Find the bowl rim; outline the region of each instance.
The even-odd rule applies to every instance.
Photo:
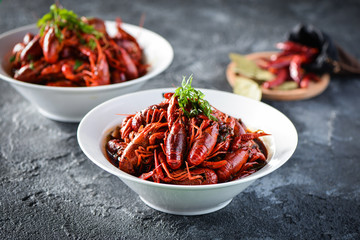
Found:
[[[208,91],[216,93],[217,92],[246,99],[247,100],[270,108],[275,111],[288,121],[293,132],[295,141],[290,153],[287,159],[282,161],[274,167],[268,171],[261,171],[261,169],[257,172],[241,179],[236,180],[228,182],[206,185],[179,185],[163,183],[157,183],[149,181],[144,180],[127,173],[115,167],[113,168],[108,168],[101,165],[101,163],[90,154],[86,151],[84,151],[86,144],[83,143],[81,137],[81,133],[86,122],[95,113],[101,109],[114,102],[118,101],[122,98],[126,98],[132,95],[140,94],[144,94],[148,92],[157,91],[163,92],[174,91],[176,88],[157,88],[130,93],[119,96],[106,101],[100,104],[88,112],[79,123],[77,131],[77,140],[80,147],[82,151],[86,156],[90,160],[103,170],[104,170],[118,177],[122,180],[124,179],[130,181],[140,184],[142,184],[153,187],[160,188],[173,189],[186,191],[190,190],[194,191],[210,189],[214,189],[230,187],[236,185],[249,182],[265,176],[273,172],[279,168],[289,160],[294,153],[297,147],[298,141],[298,134],[294,125],[288,117],[277,109],[263,102],[258,101],[228,92],[223,91],[219,90],[210,89],[198,88],[197,89],[203,92]],[[102,157],[108,161],[104,155],[102,153]],[[108,129],[103,129],[104,131]]]
[[[135,31],[144,31],[160,39],[168,50],[169,57],[166,63],[161,68],[157,68],[141,77],[124,82],[106,85],[89,87],[60,87],[48,86],[25,82],[15,79],[6,74],[3,74],[0,70],[0,78],[12,84],[20,85],[20,86],[42,90],[54,91],[59,92],[90,92],[121,88],[129,86],[134,84],[134,82],[139,83],[149,80],[166,70],[171,64],[174,58],[174,51],[169,41],[157,33],[145,28],[131,24],[123,22],[122,25],[126,28],[131,28]],[[10,30],[0,34],[0,41],[4,38],[25,30],[30,30],[37,27],[36,23],[33,23]],[[115,24],[115,21],[104,20],[105,24]],[[5,73],[6,72],[1,63],[0,69]],[[1,58],[0,62],[4,61]],[[0,57],[5,57],[4,55]]]

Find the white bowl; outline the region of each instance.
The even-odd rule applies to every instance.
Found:
[[[111,164],[105,156],[104,138],[114,126],[120,124],[124,117],[116,114],[132,114],[154,104],[159,103],[163,100],[162,94],[166,92],[173,92],[175,89],[156,89],[128,94],[110,100],[96,107],[83,118],[79,125],[77,133],[78,141],[82,150],[89,159],[104,170],[117,176],[128,186],[140,196],[141,200],[151,207],[164,212],[181,215],[198,215],[213,212],[226,206],[232,199],[257,179],[271,173],[285,163],[292,155],[296,148],[298,139],[296,129],[288,118],[280,112],[272,107],[263,103],[234,94],[213,90],[199,89],[205,94],[205,98],[216,108],[232,116],[242,119],[246,125],[263,130],[272,135],[263,138],[265,145],[269,151],[268,164],[254,174],[239,180],[212,185],[192,186],[184,186],[156,183],[139,179],[120,170]]]
[[[70,122],[79,122],[86,113],[99,104],[109,99],[138,90],[145,82],[164,71],[172,62],[174,53],[172,48],[168,41],[156,33],[140,27],[123,23],[122,27],[136,38],[144,52],[146,61],[150,66],[147,74],[137,79],[122,83],[93,87],[52,87],[28,83],[17,80],[11,77],[7,71],[9,67],[9,58],[12,49],[15,44],[22,41],[25,34],[29,32],[38,33],[38,29],[35,24],[26,26],[4,33],[0,35],[0,77],[11,84],[16,90],[28,100],[45,116],[54,120]],[[107,32],[111,35],[117,32],[115,22],[106,21]]]

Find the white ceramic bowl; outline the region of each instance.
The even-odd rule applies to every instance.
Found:
[[[79,122],[86,113],[99,104],[109,99],[138,90],[145,82],[164,71],[171,63],[173,59],[173,50],[169,42],[159,35],[146,29],[136,26],[123,23],[123,28],[137,39],[144,52],[146,61],[150,66],[148,73],[142,77],[127,82],[103,86],[91,87],[52,87],[28,83],[19,81],[11,77],[6,70],[9,65],[9,58],[12,49],[15,44],[22,41],[25,34],[29,32],[38,33],[38,29],[35,24],[23,27],[4,33],[0,35],[0,77],[11,84],[16,90],[28,100],[45,116],[54,120],[70,122]],[[106,21],[107,32],[111,35],[116,33],[116,27],[115,22]]]
[[[199,89],[205,94],[205,98],[216,108],[230,115],[241,119],[250,127],[263,130],[272,136],[262,137],[269,153],[268,164],[257,172],[240,180],[212,185],[194,186],[184,186],[155,183],[139,179],[120,170],[111,164],[105,156],[104,138],[114,126],[120,124],[124,117],[116,114],[132,114],[154,104],[163,101],[162,94],[166,92],[173,92],[175,89],[156,89],[128,94],[110,100],[96,107],[83,118],[79,125],[77,135],[79,144],[82,150],[89,159],[104,170],[117,176],[128,186],[140,196],[141,200],[154,209],[169,213],[183,215],[198,215],[213,212],[226,206],[237,195],[257,179],[271,173],[285,163],[292,155],[296,148],[298,139],[296,129],[288,118],[280,112],[272,107],[263,103],[234,94],[213,90]]]

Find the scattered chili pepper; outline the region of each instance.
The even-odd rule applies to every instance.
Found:
[[[308,52],[310,48],[304,45],[299,44],[291,41],[287,41],[285,42],[281,42],[276,44],[276,47],[281,50],[294,53],[294,52],[301,53],[306,53]]]
[[[304,61],[305,60],[303,56],[299,55],[294,55],[290,63],[289,68],[290,76],[293,80],[299,84],[302,78],[304,73],[303,74],[304,70],[301,67],[301,65]]]
[[[288,56],[283,56],[279,57],[275,60],[269,63],[268,66],[268,67],[273,68],[279,68],[288,67],[293,58],[293,55],[286,55]]]
[[[281,70],[280,68],[274,80],[268,81],[263,84],[263,87],[268,89],[271,88],[275,87],[285,82],[289,77],[289,72],[287,68],[282,68]]]
[[[307,74],[301,79],[300,86],[302,88],[307,88],[311,79],[311,76],[308,74]]]
[[[308,77],[312,80],[316,82],[319,82],[321,80],[318,75],[317,75],[314,73],[307,73]]]
[[[285,82],[285,81],[292,80],[297,83],[299,87],[304,88],[308,87],[310,80],[316,81],[320,78],[313,73],[309,73],[304,69],[304,65],[313,62],[318,52],[316,48],[309,47],[301,44],[289,41],[284,42],[276,43],[276,47],[282,51],[276,54],[272,55],[269,61],[265,62],[261,67],[276,75],[276,76],[273,80],[263,83],[263,88],[273,88]]]

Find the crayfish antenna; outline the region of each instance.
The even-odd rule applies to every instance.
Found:
[[[191,176],[191,174],[189,168],[188,163],[189,162],[185,161],[187,172],[188,178],[189,180],[193,180],[198,179],[203,177],[201,175]]]

